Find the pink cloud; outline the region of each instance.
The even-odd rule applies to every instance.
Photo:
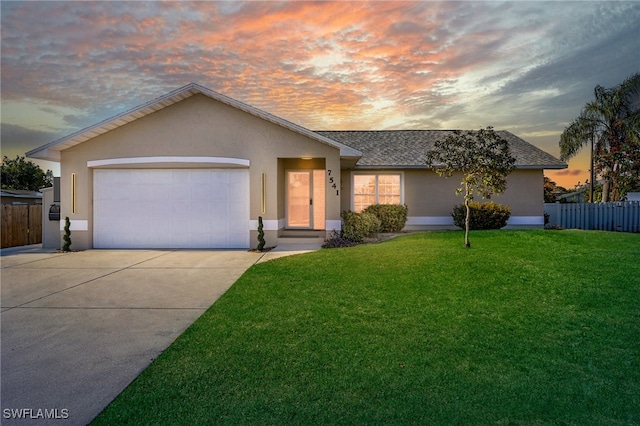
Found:
[[[550,23],[548,9],[511,3],[358,1],[338,2],[25,2],[2,6],[2,100],[27,99],[50,106],[70,106],[87,110],[87,125],[193,81],[311,128],[377,128],[390,116],[400,117],[400,126],[438,128],[444,121],[472,122],[474,126],[501,123],[525,128],[541,115],[540,100],[531,101],[506,94],[498,99],[478,94],[484,87],[462,87],[460,81],[476,81],[481,86],[512,87],[518,96],[520,70],[561,54],[542,51],[549,30],[572,35],[577,29]],[[544,124],[562,122],[551,110]],[[564,4],[558,7],[576,11],[574,6]],[[635,23],[628,9],[623,11]],[[521,19],[526,8],[526,22]]]

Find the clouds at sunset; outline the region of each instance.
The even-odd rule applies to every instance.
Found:
[[[418,129],[475,128],[489,125],[511,131],[557,156],[558,135],[591,97],[594,85],[614,86],[638,69],[637,24],[640,20],[640,4],[635,2],[375,2],[2,2],[2,108],[10,112],[31,104],[31,121],[2,119],[3,124],[61,136],[147,101],[192,81],[312,129]]]
[[[566,170],[561,170],[557,172],[556,171],[556,176],[576,176],[585,171],[581,170],[570,170],[564,169]]]

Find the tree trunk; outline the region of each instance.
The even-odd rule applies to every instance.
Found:
[[[592,132],[591,138],[591,142],[590,163],[590,171],[589,194],[589,203],[593,203],[594,201],[594,184],[595,180],[594,161],[594,135]]]
[[[602,192],[602,198],[601,202],[605,203],[609,201],[610,183],[610,179],[608,175],[608,169],[605,169]]]
[[[465,185],[465,205],[466,209],[465,228],[465,246],[466,248],[470,248],[469,234],[470,222],[470,217],[469,194],[469,187],[467,183]]]

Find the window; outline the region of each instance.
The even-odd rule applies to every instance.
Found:
[[[360,212],[370,205],[375,204],[402,204],[401,174],[384,173],[386,174],[353,174],[353,211]]]

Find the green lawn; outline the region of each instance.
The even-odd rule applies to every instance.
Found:
[[[464,249],[462,232],[441,232],[407,235],[380,244],[320,251],[255,265],[97,418],[95,424],[268,424],[449,425],[456,424],[541,425],[554,424],[597,425],[640,425],[640,235],[585,231],[539,231],[471,231],[472,249]]]

